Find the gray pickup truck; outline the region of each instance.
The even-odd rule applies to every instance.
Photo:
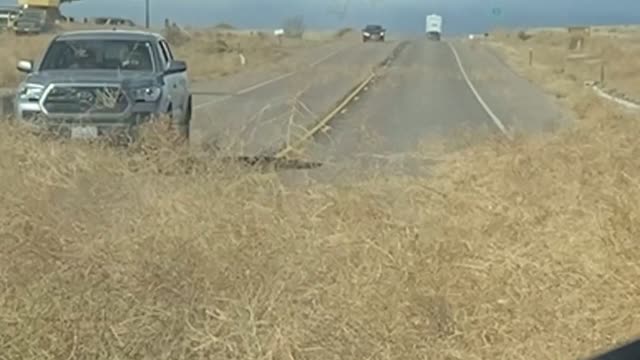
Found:
[[[18,62],[17,69],[28,74],[17,90],[15,102],[15,120],[38,131],[54,131],[61,135],[73,138],[96,138],[104,136],[134,139],[139,124],[160,116],[168,116],[178,133],[188,139],[192,110],[192,101],[186,63],[175,59],[168,42],[159,34],[137,31],[107,30],[88,30],[63,33],[53,38],[40,61],[22,60]]]

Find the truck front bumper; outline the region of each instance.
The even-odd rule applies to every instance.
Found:
[[[17,35],[38,35],[42,33],[43,32],[39,29],[34,29],[26,28],[24,29],[14,29],[14,33]]]
[[[133,141],[137,136],[139,125],[166,114],[159,112],[155,104],[149,103],[136,104],[130,112],[110,116],[100,115],[94,117],[90,114],[86,114],[71,116],[50,115],[43,112],[38,103],[19,103],[15,111],[16,119],[19,124],[38,134],[45,134],[74,139],[89,139],[109,138]]]

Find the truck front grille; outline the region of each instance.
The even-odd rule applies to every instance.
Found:
[[[49,91],[43,101],[43,107],[46,112],[50,114],[108,114],[117,115],[125,112],[129,106],[130,102],[125,93],[118,86],[54,86]]]

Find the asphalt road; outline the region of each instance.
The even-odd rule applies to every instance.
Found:
[[[193,129],[195,143],[225,150],[231,155],[249,155],[268,154],[282,148],[286,141],[293,142],[376,68],[377,79],[319,134],[304,149],[303,158],[324,163],[320,169],[302,171],[310,179],[330,182],[399,171],[410,175],[427,173],[436,159],[426,155],[430,149],[439,154],[468,145],[468,143],[492,134],[510,135],[514,133],[553,130],[562,117],[556,103],[541,90],[518,76],[490,53],[475,45],[459,40],[434,42],[423,37],[410,41],[388,67],[382,69],[375,67],[391,55],[401,42],[397,40],[380,43],[342,42],[311,50],[299,56],[293,66],[270,73],[246,74],[224,83],[210,84],[200,88],[210,92],[196,96]],[[300,170],[293,177],[284,172],[283,179],[300,181]]]
[[[324,113],[329,111],[353,86],[364,79],[375,65],[383,61],[392,51],[397,42],[392,42],[377,44],[364,44],[357,42],[349,42],[314,50],[315,54],[300,56],[300,62],[292,69],[254,77],[253,81],[237,81],[233,87],[216,84],[211,85],[194,98],[194,117],[192,129],[195,144],[214,147],[235,155],[255,155],[270,151],[275,151],[287,141],[297,138]]]
[[[491,120],[469,88],[459,69],[452,52],[447,43],[420,39],[412,41],[391,65],[369,89],[340,116],[331,123],[330,129],[316,137],[316,141],[310,144],[306,155],[311,159],[323,162],[323,168],[308,171],[308,175],[315,180],[330,181],[337,179],[348,179],[358,175],[368,177],[384,166],[386,170],[420,172],[428,169],[433,160],[421,157],[419,149],[423,144],[439,142],[448,135],[455,140],[457,131],[479,131],[485,134],[491,132]]]
[[[412,41],[377,81],[340,115],[306,149],[305,158],[325,164],[319,169],[303,171],[308,177],[295,176],[296,181],[306,180],[334,182],[343,180],[347,182],[355,177],[369,178],[377,174],[394,172],[412,175],[425,175],[436,160],[426,155],[430,150],[440,153],[459,148],[467,143],[491,134],[499,134],[499,127],[483,106],[463,75],[453,50],[447,42],[434,42],[423,38]],[[500,109],[493,114],[500,120],[506,118],[503,124],[508,132],[525,123],[526,130],[543,128],[532,124],[541,123],[540,117],[549,122],[558,112],[554,103],[540,91],[524,80],[504,79],[504,72],[514,74],[501,63],[490,63],[469,49],[468,44],[453,42],[454,48],[469,80],[488,109]],[[501,95],[509,85],[511,99]],[[536,111],[531,111],[531,103],[538,107]],[[290,180],[292,176],[284,174],[282,178]],[[521,119],[517,123],[511,119]]]

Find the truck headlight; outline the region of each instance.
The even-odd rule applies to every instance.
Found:
[[[155,87],[149,87],[137,89],[136,88],[133,92],[134,97],[136,101],[147,102],[155,102],[161,97],[162,93],[162,88],[153,86]]]
[[[44,92],[44,86],[35,84],[27,84],[20,88],[19,93],[20,100],[25,101],[39,101],[42,96]]]
[[[370,33],[366,32],[364,32],[363,35],[366,36],[370,36]]]

